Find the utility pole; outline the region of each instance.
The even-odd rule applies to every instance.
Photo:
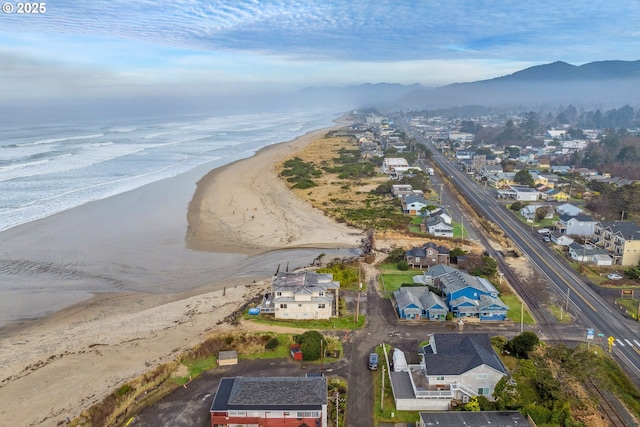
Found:
[[[362,288],[361,269],[361,262],[359,265],[359,286],[358,295],[356,303],[356,310],[355,321],[356,325],[357,325],[359,318],[359,307],[361,292]]]
[[[385,366],[383,362],[382,364],[382,378],[381,397],[381,412],[383,411],[384,399],[384,389],[385,371]]]
[[[336,414],[336,418],[335,427],[338,427],[339,419],[339,398],[340,394],[339,391],[336,391],[334,395],[336,400],[335,404]]]

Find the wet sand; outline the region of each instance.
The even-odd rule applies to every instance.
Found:
[[[20,295],[27,308],[30,293],[45,302],[41,314],[73,303],[77,304],[40,318],[4,328],[0,331],[0,417],[6,425],[53,425],[77,415],[127,380],[160,363],[166,362],[203,339],[209,333],[229,326],[216,324],[250,298],[266,290],[275,265],[285,253],[277,250],[290,248],[289,255],[311,261],[313,250],[291,248],[355,248],[361,237],[358,231],[330,221],[319,211],[295,198],[274,172],[276,162],[324,134],[324,130],[264,149],[254,156],[214,170],[198,181],[194,196],[193,177],[178,177],[102,201],[89,204],[0,234],[0,279],[8,282],[1,295]],[[21,311],[20,302],[13,304],[5,299],[3,309]]]

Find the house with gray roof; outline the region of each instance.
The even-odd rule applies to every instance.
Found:
[[[290,272],[280,273],[272,279],[271,292],[264,295],[260,309],[261,313],[274,314],[276,318],[285,319],[328,319],[337,313],[336,306],[340,287],[340,283],[333,280],[333,275],[329,273],[318,273],[310,271],[288,273]]]
[[[613,265],[613,259],[607,250],[588,244],[581,244],[574,242],[569,245],[569,254],[572,260],[582,263],[603,266],[608,266]]]
[[[501,321],[505,320],[509,307],[500,300],[497,290],[487,279],[475,276],[456,270],[456,271],[440,277],[433,282],[437,288],[441,289],[445,297],[445,301],[455,317],[476,317],[483,321],[487,321],[494,320]]]
[[[405,257],[407,262],[411,268],[424,268],[438,264],[449,264],[449,256],[450,252],[448,248],[436,244],[432,242],[429,242],[419,247],[413,247],[412,249],[405,251]]]
[[[572,204],[568,203],[565,203],[560,205],[555,208],[556,212],[560,215],[565,215],[576,216],[584,213],[584,211],[580,208]]]
[[[554,226],[557,231],[563,234],[581,236],[590,236],[594,233],[594,229],[596,222],[593,218],[587,215],[581,214],[574,216],[564,214],[559,216],[558,220]]]
[[[430,336],[429,343],[420,350],[420,364],[409,364],[407,372],[389,372],[397,410],[416,410],[423,411],[448,410],[453,400],[467,402],[471,397],[483,396],[492,401],[495,387],[501,378],[508,375],[508,371],[491,345],[489,334],[483,333],[461,334],[457,333],[443,333]]]
[[[637,265],[640,260],[640,228],[636,223],[630,222],[617,221],[613,222],[599,222],[594,225],[594,234],[592,237],[592,241],[609,252],[614,259],[614,263],[624,266],[630,266]]]
[[[417,280],[415,276],[413,279],[415,283],[422,283],[426,285],[434,285],[436,279],[440,277],[453,272],[458,271],[457,269],[443,264],[437,264],[429,267],[422,275],[416,277],[421,277],[421,280]]]
[[[429,204],[427,200],[421,195],[414,194],[410,194],[402,198],[402,205],[403,213],[416,216],[420,214],[421,210]]]
[[[420,419],[416,423],[416,427],[429,427],[433,426],[444,427],[457,427],[464,426],[487,427],[534,427],[527,417],[517,411],[441,411],[435,412],[419,412]]]
[[[432,217],[425,219],[424,224],[425,231],[430,234],[437,237],[453,237],[453,228],[452,224],[446,222],[441,215],[436,217]]]
[[[328,427],[328,417],[327,406],[328,400],[327,382],[325,377],[237,377],[221,379],[210,409],[211,427],[235,425],[276,425],[284,427],[297,427],[303,425]]]
[[[411,320],[426,319],[434,321],[437,320],[444,321],[449,310],[445,302],[439,296],[432,292],[426,287],[416,287],[404,286],[393,292],[396,308],[399,318],[405,320]]]

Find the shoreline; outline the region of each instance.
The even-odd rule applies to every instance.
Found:
[[[218,322],[240,307],[247,299],[267,290],[270,284],[268,275],[247,274],[227,276],[186,290],[155,293],[137,292],[94,292],[91,298],[45,316],[2,328],[0,338],[0,417],[9,424],[24,425],[54,424],[76,416],[111,392],[119,385],[159,364],[170,360],[200,342],[211,332],[233,327]],[[194,251],[194,236],[206,251],[242,254],[250,261],[259,253],[258,262],[264,262],[263,256],[278,257],[277,250],[310,247],[321,249],[357,247],[361,232],[329,220],[323,213],[298,199],[274,172],[276,164],[295,151],[325,134],[334,126],[310,132],[293,140],[264,147],[253,155],[212,170],[200,179],[186,211],[197,215],[197,229],[189,228],[182,243]],[[259,199],[252,213],[247,204]],[[232,213],[244,207],[245,215]],[[64,227],[51,233],[68,233]]]

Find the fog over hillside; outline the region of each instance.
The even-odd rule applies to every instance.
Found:
[[[530,108],[544,107],[553,108],[570,104],[587,109],[600,109],[613,108],[625,105],[640,106],[640,61],[600,61],[577,66],[561,62],[557,62],[528,68],[509,75],[481,81],[466,83],[458,83],[435,88],[429,88],[418,85],[405,86],[396,84],[370,84],[340,88],[335,87],[309,88],[299,92],[302,97],[299,102],[340,105],[355,107],[371,106],[392,109],[433,109],[469,105],[493,107],[526,106]]]

